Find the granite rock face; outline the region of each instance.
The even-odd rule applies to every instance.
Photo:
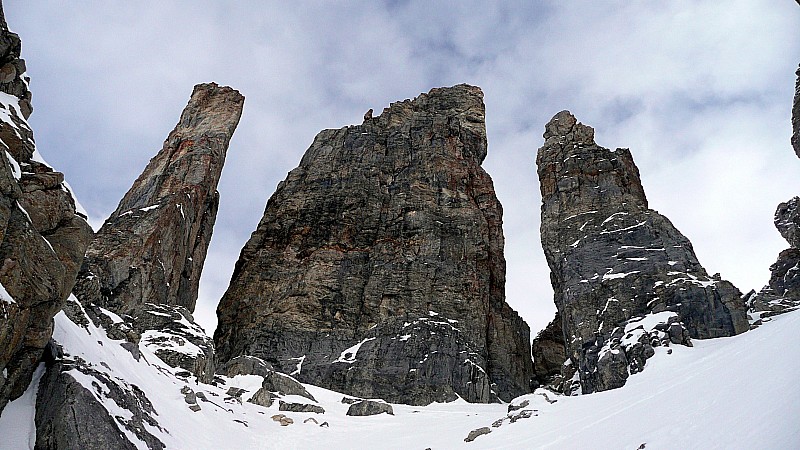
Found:
[[[560,315],[567,360],[562,371],[565,392],[573,392],[579,387],[584,394],[623,386],[629,374],[641,369],[653,346],[673,342],[688,343],[688,338],[709,338],[733,335],[748,330],[746,311],[740,292],[729,282],[708,275],[695,256],[690,242],[665,217],[649,208],[631,152],[627,149],[607,150],[594,143],[594,129],[580,123],[567,111],[561,111],[548,123],[544,134],[545,144],[538,150],[537,163],[542,195],[542,244],[550,268],[557,309]],[[550,362],[542,376],[553,370]]]
[[[54,315],[60,310],[71,290],[92,232],[83,213],[76,211],[76,203],[61,173],[54,171],[38,154],[27,119],[32,111],[24,60],[20,59],[21,43],[19,37],[8,29],[0,7],[0,373],[0,413],[8,402],[22,394],[28,386],[44,349],[52,335]]]
[[[168,136],[161,151],[153,158],[90,243],[74,293],[84,305],[92,303],[120,313],[127,313],[143,303],[164,304],[182,306],[192,313],[197,297],[199,280],[216,217],[219,199],[217,188],[229,143],[242,112],[244,97],[236,90],[211,83],[197,85],[175,128]]]
[[[432,90],[412,100],[393,103],[378,116],[367,115],[361,125],[322,131],[267,204],[263,218],[242,251],[228,289],[218,307],[219,324],[214,338],[221,362],[243,355],[257,356],[301,380],[360,396],[378,396],[391,401],[419,404],[460,396],[472,402],[490,401],[495,395],[507,400],[528,391],[532,373],[528,327],[504,301],[505,263],[503,254],[502,211],[488,174],[480,167],[487,150],[482,93],[478,87],[463,85]]]

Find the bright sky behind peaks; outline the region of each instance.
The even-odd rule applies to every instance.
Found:
[[[779,251],[788,246],[771,224],[776,205],[800,193],[800,163],[789,145],[791,104],[800,49],[800,6],[788,0],[550,2],[420,1],[284,2],[250,1],[92,2],[90,6],[44,0],[4,2],[9,27],[21,35],[35,109],[31,119],[40,153],[65,175],[96,225],[108,216],[173,128],[196,83],[212,81],[234,87],[246,96],[245,111],[230,147],[220,186],[221,204],[201,284],[196,317],[209,332],[215,327],[215,307],[227,285],[240,250],[255,228],[275,187],[298,162],[318,131],[358,123],[369,108],[380,111],[391,102],[413,97],[434,87],[471,83],[485,91],[489,153],[485,163],[504,208],[508,301],[537,332],[551,319],[554,309],[548,271],[539,240],[539,191],[535,160],[545,122],[564,108],[595,129],[600,146],[631,148],[651,207],[667,216],[691,240],[702,264],[711,273],[719,272],[745,292],[764,285]]]

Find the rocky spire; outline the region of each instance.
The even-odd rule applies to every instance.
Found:
[[[792,113],[792,120],[793,132],[791,140],[792,145],[797,156],[800,157],[800,66],[796,72],[797,78]]]
[[[141,303],[180,305],[193,312],[197,296],[200,276],[215,221],[219,199],[217,188],[229,143],[242,112],[244,97],[236,90],[210,83],[197,85],[175,128],[168,136],[161,151],[152,159],[96,235],[88,248],[75,293],[84,305],[94,304],[125,313]]]
[[[85,220],[85,214],[76,211],[76,203],[61,173],[54,171],[38,154],[27,119],[32,111],[24,60],[20,59],[21,42],[18,35],[9,31],[0,5],[0,154],[0,271],[0,391],[0,413],[9,400],[22,394],[28,386],[44,349],[52,335],[54,315],[60,310],[71,290],[86,247],[91,237],[91,230]]]
[[[556,303],[564,336],[560,339],[566,350],[565,380],[577,382],[563,387],[570,393],[579,385],[584,393],[621,387],[629,374],[641,370],[647,357],[653,354],[652,345],[662,342],[688,343],[689,337],[706,338],[734,335],[748,329],[744,306],[738,290],[729,282],[708,275],[695,256],[690,242],[663,216],[649,209],[636,165],[628,149],[607,150],[594,143],[594,129],[580,123],[567,111],[561,111],[546,125],[544,146],[538,150],[537,162],[542,198],[542,244],[550,268]],[[559,340],[555,332],[541,336],[550,347]],[[638,322],[648,314],[659,314],[656,319]],[[534,342],[534,350],[541,350],[545,342]],[[553,361],[544,366],[552,371]]]
[[[412,100],[393,103],[376,117],[366,114],[363,124],[319,133],[296,169],[292,170],[269,200],[261,222],[242,251],[228,289],[218,307],[219,324],[214,338],[221,362],[244,354],[259,357],[304,381],[364,397],[380,397],[392,401],[419,404],[455,399],[457,394],[471,402],[486,402],[498,396],[507,400],[528,391],[532,370],[529,348],[529,328],[504,301],[505,263],[503,254],[502,211],[488,174],[480,166],[486,154],[483,94],[478,87],[463,85],[432,90]]]

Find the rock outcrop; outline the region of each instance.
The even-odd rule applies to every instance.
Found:
[[[781,235],[789,243],[790,247],[779,254],[776,262],[770,267],[771,275],[768,284],[757,293],[751,293],[747,300],[752,321],[755,327],[771,316],[791,311],[800,307],[800,197],[794,197],[789,201],[779,204],[774,215],[774,223]],[[798,69],[792,116],[793,133],[791,139],[791,143],[796,153],[800,158],[800,69]]]
[[[363,397],[382,397],[389,401],[419,404],[463,398],[473,402],[486,402],[498,397],[508,400],[528,391],[532,373],[528,326],[504,301],[505,263],[503,254],[502,211],[488,174],[480,167],[487,150],[482,93],[478,87],[463,85],[432,90],[412,100],[393,103],[378,116],[367,115],[361,125],[322,131],[267,204],[263,218],[242,251],[228,289],[218,307],[219,324],[214,339],[221,362],[243,355],[257,356],[301,380]]]
[[[791,140],[792,145],[797,156],[800,157],[800,66],[796,73],[797,77],[795,93],[792,112],[792,120],[793,132]]]
[[[194,375],[196,382],[211,383],[214,379],[214,343],[194,321],[191,314],[196,301],[200,275],[214,224],[219,198],[216,190],[230,139],[240,119],[244,99],[236,90],[211,83],[196,86],[178,124],[168,137],[163,148],[151,161],[89,245],[72,297],[64,308],[65,320],[83,327],[89,335],[107,336],[109,345],[120,345],[138,362],[144,348],[176,370],[173,375],[186,381]],[[98,366],[60,349],[58,339],[51,343],[52,354],[41,382],[37,399],[37,448],[138,448],[133,442],[143,443],[150,449],[160,449],[165,445],[151,433],[159,427],[150,401],[138,387],[110,374],[107,366]],[[182,392],[190,409],[199,412],[198,395],[186,387]],[[126,411],[124,416],[115,415],[115,407]],[[89,391],[86,384],[96,387],[96,392]]]
[[[199,280],[217,213],[219,198],[217,187],[229,143],[242,112],[244,97],[236,90],[211,83],[197,85],[175,128],[168,136],[161,151],[153,158],[90,243],[74,293],[84,305],[93,304],[126,314],[144,303],[179,305],[193,313],[198,291]]]
[[[56,172],[41,158],[36,150],[32,131],[27,122],[32,110],[24,59],[20,59],[21,42],[18,35],[9,31],[0,5],[0,261],[0,385],[0,413],[9,401],[18,397],[26,390],[53,331],[53,317],[61,309],[71,290],[92,232],[85,219],[85,213],[76,211],[76,204],[62,173]]]
[[[537,163],[542,195],[542,244],[550,268],[557,309],[560,316],[567,359],[562,372],[565,392],[573,392],[579,387],[584,394],[623,386],[629,374],[641,370],[654,345],[690,342],[689,338],[709,338],[733,335],[747,330],[749,326],[740,292],[729,282],[708,275],[695,256],[690,242],[665,217],[650,209],[641,184],[638,170],[628,149],[607,150],[594,143],[594,129],[580,123],[567,111],[561,111],[548,123],[544,134],[545,144],[538,150]],[[553,369],[550,361],[546,371]]]

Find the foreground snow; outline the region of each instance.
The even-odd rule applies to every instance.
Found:
[[[269,418],[279,413],[277,401],[270,409],[225,397],[231,385],[252,391],[248,377],[237,377],[215,386],[182,381],[146,347],[141,346],[143,357],[139,362],[91,323],[87,330],[74,324],[61,312],[56,318],[55,338],[69,355],[82,357],[96,368],[103,368],[109,375],[139,386],[153,403],[161,429],[147,429],[170,448],[216,449],[411,448],[558,448],[631,449],[694,448],[746,448],[777,449],[800,448],[800,428],[796,427],[800,411],[800,396],[792,383],[800,370],[800,350],[792,341],[800,332],[800,310],[779,317],[757,329],[736,337],[694,342],[695,347],[658,348],[642,373],[630,377],[626,386],[617,390],[576,397],[561,397],[541,390],[513,401],[514,406],[528,400],[526,408],[532,417],[491,425],[507,415],[508,405],[480,405],[457,402],[420,407],[394,405],[394,416],[346,417],[347,405],[340,402],[344,395],[310,385],[307,389],[325,409],[325,414],[282,412],[294,420],[294,424],[284,427]],[[34,388],[8,406],[0,418],[0,436],[17,448],[31,447]],[[210,401],[200,403],[201,411],[191,412],[180,391],[187,385],[196,392],[203,392]],[[488,426],[492,431],[467,444],[464,440],[470,430]],[[328,423],[326,428],[305,419],[309,418]],[[101,399],[110,411],[118,407]]]

